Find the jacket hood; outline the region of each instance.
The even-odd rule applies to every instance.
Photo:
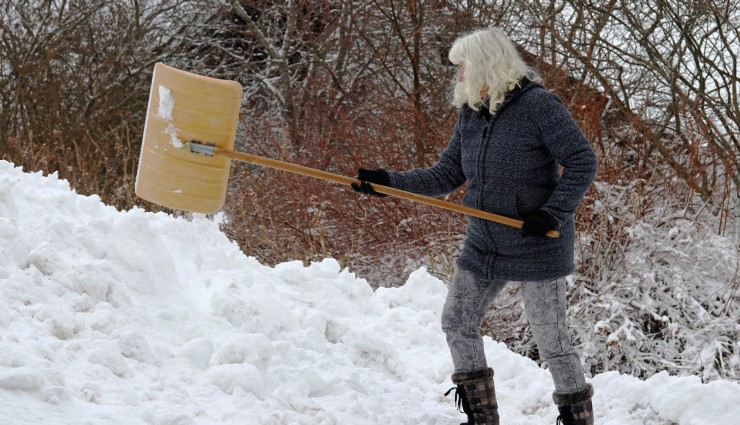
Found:
[[[514,89],[510,90],[506,95],[503,102],[495,113],[500,113],[511,101],[520,96],[527,91],[535,87],[543,87],[542,85],[527,78],[528,77],[523,77],[517,84]],[[478,112],[488,121],[492,115],[490,111],[488,103],[489,97],[487,96],[483,99],[483,103],[480,107]],[[467,108],[473,111],[467,104],[464,104],[463,108]]]

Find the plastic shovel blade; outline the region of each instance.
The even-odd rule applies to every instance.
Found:
[[[201,76],[158,63],[154,69],[135,187],[136,194],[141,198],[166,207],[200,213],[213,213],[221,209],[225,201],[231,159],[222,156],[214,157],[192,154],[183,144],[192,140],[210,143],[220,148],[232,150],[234,146],[242,95],[242,87],[238,82]]]

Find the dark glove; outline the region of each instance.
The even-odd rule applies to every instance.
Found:
[[[388,196],[387,195],[376,192],[369,183],[371,183],[386,186],[390,186],[390,178],[386,170],[380,168],[375,170],[360,168],[358,171],[357,179],[362,181],[358,184],[354,183],[351,184],[352,189],[361,193],[381,197]]]
[[[550,214],[542,210],[537,210],[526,218],[523,223],[522,230],[522,234],[525,236],[540,237],[545,237],[550,230],[557,230],[559,226],[557,220]]]

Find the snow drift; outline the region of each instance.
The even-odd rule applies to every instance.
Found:
[[[58,177],[26,172],[0,160],[0,417],[4,424],[410,424],[454,424],[463,417],[442,394],[450,387],[451,366],[439,318],[446,291],[445,285],[421,269],[413,273],[403,287],[372,290],[368,283],[329,259],[305,267],[297,261],[269,268],[241,252],[219,229],[219,217],[185,219],[141,210],[119,211],[103,204],[97,196],[78,196]],[[673,377],[661,372],[645,381],[611,372],[593,377],[597,424],[630,424],[731,425],[740,417],[740,384],[720,380],[703,385],[697,377]],[[503,344],[486,339],[486,353],[495,370],[503,424],[554,424],[556,411],[551,402],[552,383],[547,372],[528,359],[508,351]]]

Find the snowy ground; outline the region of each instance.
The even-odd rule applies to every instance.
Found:
[[[165,425],[214,424],[457,424],[464,418],[442,394],[450,387],[451,367],[439,318],[447,287],[422,269],[413,273],[404,287],[373,291],[365,281],[328,260],[305,267],[297,261],[270,268],[245,255],[219,231],[218,223],[202,217],[190,220],[136,210],[120,212],[101,203],[98,197],[82,197],[71,191],[66,181],[25,172],[0,160],[0,424],[150,424]],[[593,377],[597,425],[657,424],[740,425],[740,384],[720,380],[704,385],[697,378],[657,375],[645,381],[611,372]],[[503,424],[555,424],[556,412],[550,397],[553,388],[547,371],[489,339],[485,350],[494,368]]]

